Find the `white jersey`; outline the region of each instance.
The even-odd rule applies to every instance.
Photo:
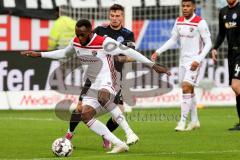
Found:
[[[183,65],[191,63],[195,60],[196,61],[200,61],[206,56],[204,55],[203,54],[204,57],[199,57],[199,54],[201,54],[203,49],[204,45],[203,39],[208,38],[210,39],[210,34],[206,21],[201,18],[201,17],[194,14],[191,18],[187,20],[183,16],[179,17],[178,17],[172,30],[172,36],[177,37],[178,40],[180,40],[180,48],[181,52],[180,59],[180,65],[182,64]]]
[[[116,71],[115,70],[113,62],[113,56],[109,54],[104,53],[103,46],[103,42],[104,42],[106,38],[94,34],[94,35],[91,41],[85,46],[81,46],[77,37],[75,37],[71,43],[75,50],[75,52],[80,62],[84,65],[88,65],[86,73],[86,77],[89,78],[92,83],[91,88],[92,89],[98,90],[104,87],[104,88],[108,88],[108,90],[113,91],[110,93],[116,94],[119,88],[119,83],[120,77]]]
[[[151,66],[153,65],[153,62],[148,59],[138,52],[130,48],[122,47],[120,43],[108,37],[104,37],[94,34],[91,40],[86,46],[82,46],[79,42],[78,37],[75,37],[66,48],[59,50],[47,52],[41,52],[42,57],[56,59],[60,59],[66,57],[70,54],[76,54],[80,62],[84,65],[89,65],[86,72],[86,76],[92,82],[91,89],[98,90],[102,88],[108,89],[112,94],[116,94],[119,88],[119,80],[120,76],[118,72],[115,70],[113,62],[113,55],[123,54],[135,59],[140,62],[147,63]]]

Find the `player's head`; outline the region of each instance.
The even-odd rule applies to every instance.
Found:
[[[119,29],[122,27],[124,19],[124,7],[118,4],[115,4],[111,6],[109,10],[109,16],[110,24],[111,28],[118,30]]]
[[[230,7],[234,7],[238,1],[239,0],[227,0],[227,2]]]
[[[182,12],[184,17],[188,19],[192,17],[191,16],[194,14],[196,7],[195,3],[196,4],[195,0],[182,0]]]
[[[92,35],[92,25],[90,21],[85,19],[81,19],[77,21],[75,28],[75,33],[79,40],[81,45],[85,45],[89,43],[87,42],[90,42]]]

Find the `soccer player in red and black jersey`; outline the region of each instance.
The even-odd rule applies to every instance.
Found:
[[[238,114],[239,122],[233,127],[228,129],[232,131],[235,130],[239,130],[240,132],[240,3],[236,0],[227,0],[228,5],[224,7],[220,10],[219,17],[219,31],[217,39],[214,47],[212,50],[212,58],[216,63],[217,59],[217,50],[227,36],[228,46],[228,54],[229,74],[229,83],[235,93],[236,97],[236,106]]]
[[[97,35],[110,37],[123,44],[129,47],[134,49],[135,47],[134,40],[134,36],[133,32],[123,27],[124,17],[124,7],[118,4],[115,4],[110,7],[109,12],[109,16],[110,24],[108,25],[96,27],[94,31]],[[123,64],[126,62],[132,62],[135,60],[127,56],[121,55],[114,57],[114,65],[116,70],[122,75]],[[70,123],[69,131],[66,136],[66,138],[71,139],[73,135],[72,133],[73,133],[79,122],[79,118],[76,117],[74,113],[72,113],[72,117]],[[123,105],[123,101],[121,93],[121,89],[115,98],[115,103],[119,106],[122,111],[124,111]],[[118,124],[111,118],[110,118],[107,123],[106,125],[111,132],[113,132],[118,126]],[[88,89],[91,85],[91,81],[87,80],[85,83],[84,88],[81,93],[79,100],[81,100],[82,95],[86,94],[86,93]],[[107,140],[103,139],[103,147],[107,149],[111,148],[111,144]],[[127,144],[131,143],[135,143],[139,140],[138,136],[134,137],[134,142],[127,142]]]

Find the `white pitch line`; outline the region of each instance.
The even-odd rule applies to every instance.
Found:
[[[34,121],[54,121],[57,119],[45,118],[40,118],[26,117],[1,117],[0,120],[19,120]]]
[[[84,157],[85,156],[77,157],[71,157],[70,155],[69,159],[88,159],[99,158],[103,158],[103,159],[107,157],[124,157],[141,156],[153,156],[170,155],[179,155],[183,154],[187,155],[194,154],[214,154],[231,153],[240,153],[240,150],[227,150],[223,151],[219,150],[220,151],[216,150],[217,151],[205,151],[187,152],[168,152],[154,153],[150,153],[128,154],[120,153],[122,154],[115,154],[109,155],[111,154],[101,155],[88,156]],[[65,158],[57,157],[53,157],[51,158],[40,158],[22,159],[0,159],[1,160],[56,160],[63,159]]]

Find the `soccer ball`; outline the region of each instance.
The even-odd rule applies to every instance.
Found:
[[[52,151],[56,156],[61,157],[65,157],[70,156],[73,150],[73,146],[70,140],[69,140],[65,138],[59,138],[55,140],[52,145]]]

